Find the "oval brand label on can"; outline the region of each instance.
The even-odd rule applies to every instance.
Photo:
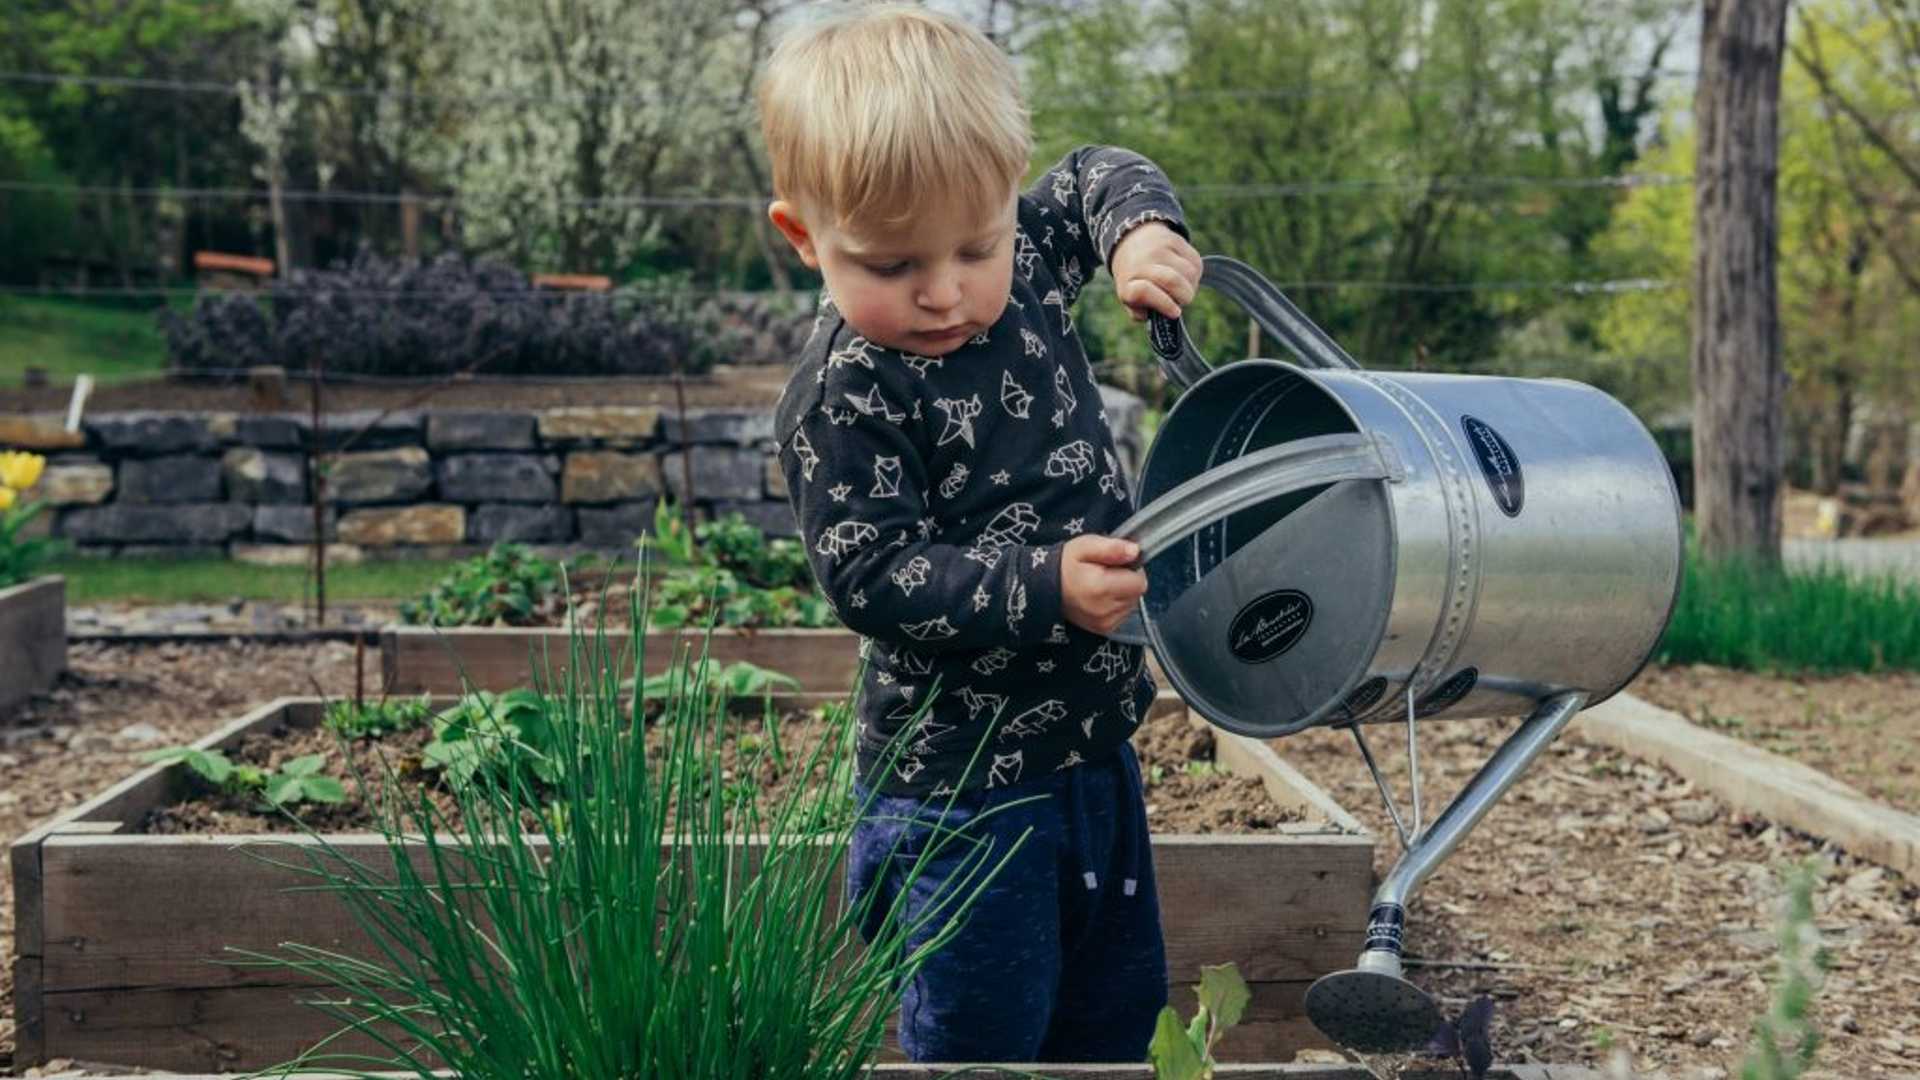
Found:
[[[1230,623],[1228,645],[1232,654],[1243,662],[1255,664],[1271,660],[1292,648],[1306,632],[1312,620],[1313,606],[1307,594],[1298,590],[1286,589],[1265,593],[1241,608]]]
[[[1488,424],[1470,415],[1463,415],[1460,422],[1497,505],[1506,516],[1518,517],[1524,502],[1524,480],[1520,464],[1510,445]]]

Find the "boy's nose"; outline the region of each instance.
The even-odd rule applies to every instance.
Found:
[[[922,287],[919,299],[920,306],[935,311],[942,311],[950,309],[958,305],[961,299],[961,291],[957,277],[946,274],[939,274],[930,278]]]

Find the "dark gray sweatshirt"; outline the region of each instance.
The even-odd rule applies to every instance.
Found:
[[[1126,231],[1155,219],[1184,232],[1180,209],[1165,176],[1144,157],[1116,148],[1086,147],[1069,154],[1019,198],[1011,298],[995,326],[943,358],[924,358],[877,346],[856,334],[827,299],[776,412],[779,459],[813,570],[841,621],[862,635],[868,665],[856,704],[862,782],[887,794],[938,796],[962,786],[1004,786],[1106,755],[1131,736],[1155,691],[1140,649],[1068,625],[1062,614],[1059,553],[1066,540],[1081,533],[1110,534],[1134,508],[1099,391],[1068,310]],[[911,725],[888,757],[890,739]]]

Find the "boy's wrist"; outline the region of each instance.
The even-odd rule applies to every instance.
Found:
[[[1017,627],[1011,627],[1022,645],[1043,642],[1053,636],[1054,627],[1064,622],[1061,576],[1061,554],[1064,542],[1044,545],[1019,545],[1019,554],[1024,560],[1018,575],[1027,593],[1027,608]]]
[[[1145,211],[1142,219],[1128,226],[1115,237],[1102,261],[1111,275],[1114,259],[1129,239],[1138,236],[1153,226],[1163,227],[1184,239],[1190,240],[1185,224],[1172,215],[1156,210]]]

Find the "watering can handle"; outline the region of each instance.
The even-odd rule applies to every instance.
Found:
[[[1392,445],[1379,437],[1359,434],[1331,434],[1295,440],[1255,451],[1210,469],[1169,490],[1125,520],[1112,534],[1139,544],[1139,566],[1200,529],[1248,507],[1310,487],[1348,480],[1383,480],[1395,484],[1405,479],[1405,469]],[[1108,636],[1132,644],[1144,644],[1146,637],[1137,612]]]
[[[1360,366],[1344,349],[1294,305],[1281,290],[1248,264],[1221,255],[1204,256],[1201,282],[1233,299],[1269,337],[1280,342],[1302,366],[1311,368],[1354,369]],[[1151,312],[1148,321],[1149,340],[1165,377],[1179,389],[1185,390],[1210,370],[1210,366],[1186,332],[1182,321]]]
[[[1405,473],[1396,454],[1386,442],[1364,434],[1333,434],[1295,440],[1254,451],[1203,472],[1174,487],[1134,513],[1112,534],[1139,544],[1141,564],[1200,529],[1245,508],[1310,487],[1346,480],[1403,480]]]

